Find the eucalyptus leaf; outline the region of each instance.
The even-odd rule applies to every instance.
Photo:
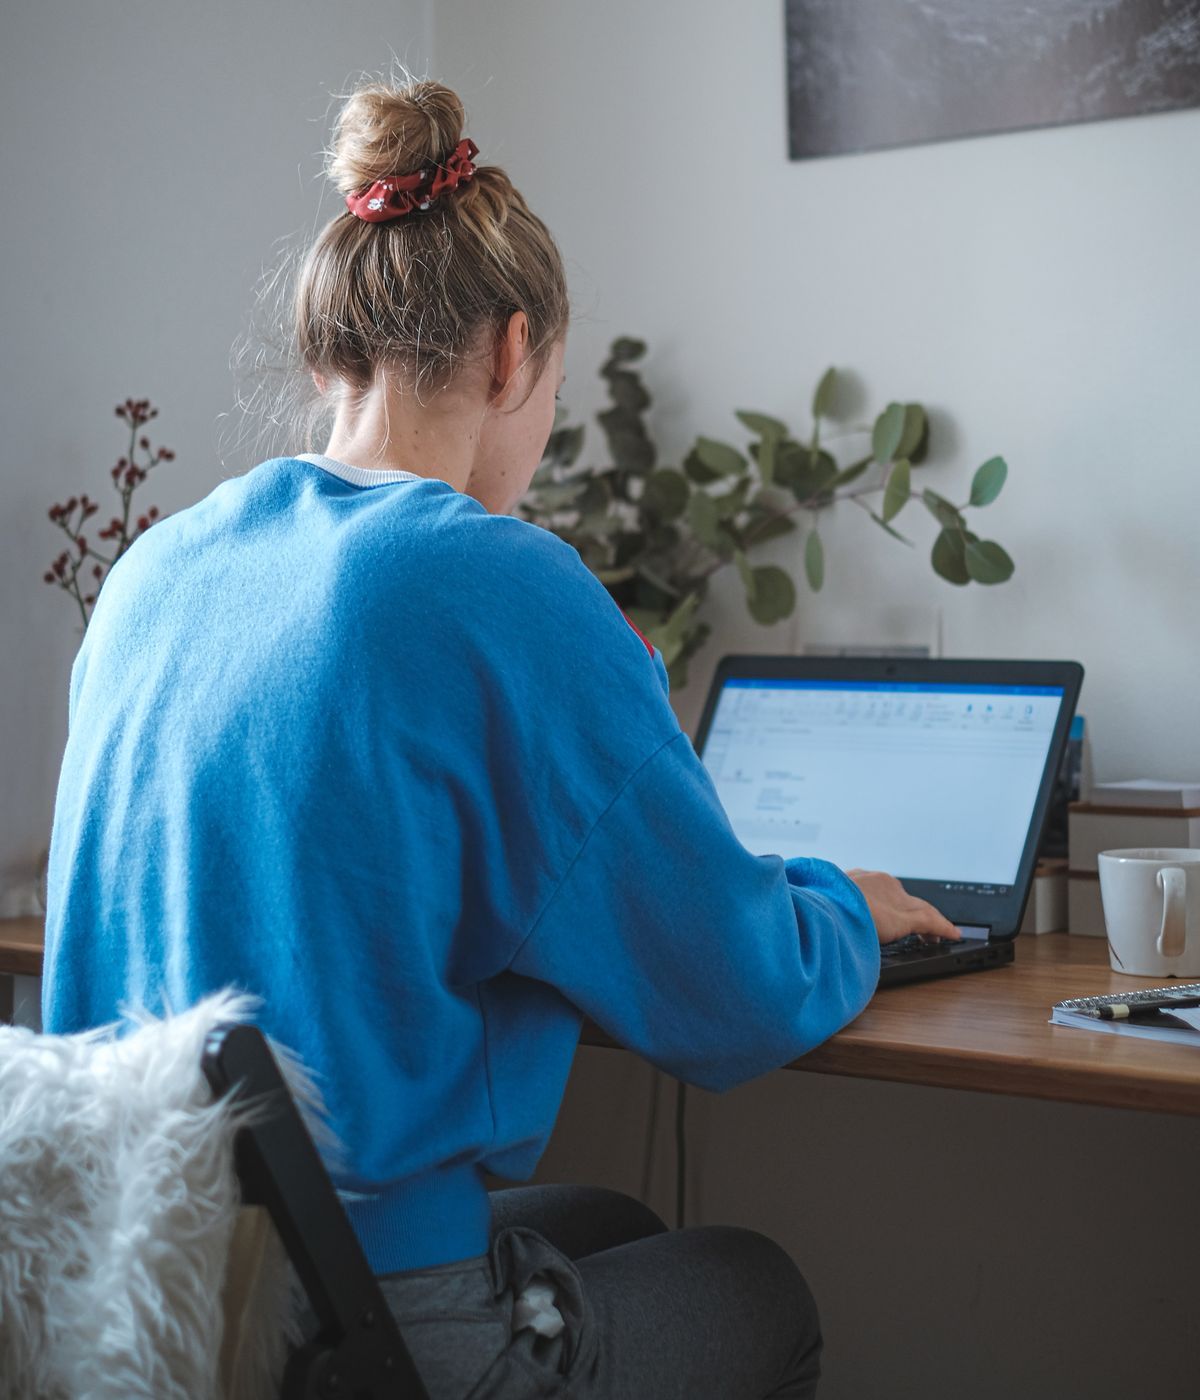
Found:
[[[890,463],[896,456],[904,432],[905,420],[905,412],[903,404],[892,402],[877,419],[873,427],[872,440],[872,449],[875,460],[882,464]]]
[[[586,488],[585,482],[552,483],[536,488],[536,505],[538,509],[552,512],[562,510],[576,504]]]
[[[635,372],[626,370],[616,370],[606,376],[612,401],[621,408],[639,413],[650,405],[651,399],[640,378]]]
[[[746,410],[736,410],[735,415],[749,430],[765,440],[779,439],[787,436],[788,432],[787,426],[779,420],[764,414]]]
[[[761,483],[765,486],[771,485],[774,479],[777,454],[777,440],[773,438],[764,438],[754,454],[759,471]]]
[[[623,532],[623,524],[619,517],[606,510],[596,510],[580,516],[579,528],[584,532],[598,538],[606,539]]]
[[[797,527],[794,520],[787,515],[777,514],[760,523],[756,523],[749,527],[746,533],[750,544],[757,545],[794,531]]]
[[[584,442],[585,430],[581,424],[573,427],[565,427],[553,432],[547,443],[544,456],[564,468],[571,466],[579,456]]]
[[[772,484],[791,489],[802,472],[806,469],[809,458],[808,448],[791,439],[786,439],[775,445],[775,460]]]
[[[900,459],[893,466],[888,477],[881,508],[882,517],[885,523],[894,519],[909,501],[911,492],[911,464],[905,459]]]
[[[746,470],[748,466],[747,458],[731,445],[702,436],[697,439],[695,450],[703,464],[718,475],[736,475]]]
[[[838,475],[837,463],[829,452],[821,450],[804,449],[806,458],[804,464],[795,474],[791,483],[791,489],[797,500],[807,502],[820,496],[831,489]]]
[[[730,521],[745,509],[748,496],[755,484],[749,477],[745,477],[731,490],[713,498],[721,520]]]
[[[934,571],[949,582],[956,585],[966,585],[971,579],[966,565],[964,540],[961,531],[951,528],[943,528],[935,540],[931,554],[931,561]]]
[[[711,469],[704,463],[694,446],[683,460],[683,468],[687,476],[694,482],[701,484],[705,484],[718,480],[721,474]]]
[[[909,403],[904,405],[904,424],[900,439],[896,449],[896,456],[909,459],[911,464],[913,458],[920,450],[927,436],[928,426],[926,414],[922,405],[918,403]]]
[[[922,500],[926,507],[943,528],[961,531],[965,528],[965,521],[960,511],[944,498],[931,490],[927,489],[922,492]]]
[[[711,549],[717,548],[720,518],[716,502],[704,491],[694,491],[688,502],[686,516],[688,522],[700,543]]]
[[[656,456],[655,448],[647,435],[640,415],[627,409],[615,407],[597,414],[596,418],[605,434],[611,454],[617,466],[623,470],[637,473],[649,471],[654,465]]]
[[[795,587],[791,578],[783,569],[773,565],[757,567],[753,570],[754,594],[748,605],[752,616],[762,625],[769,625],[790,616],[794,610],[796,598]]]
[[[651,473],[646,479],[642,502],[646,510],[665,520],[675,519],[683,513],[689,499],[690,489],[686,477],[679,471],[669,468],[659,468]]]
[[[648,639],[661,651],[665,665],[669,665],[683,652],[688,632],[691,626],[700,598],[697,592],[685,597],[664,622],[651,628],[647,633]]]
[[[613,568],[619,568],[637,561],[646,550],[648,546],[647,534],[639,530],[624,532],[615,540],[612,563]]]
[[[1004,582],[1012,576],[1015,567],[1011,558],[1003,548],[994,541],[972,540],[965,545],[965,567],[970,577],[978,583],[988,585]]]
[[[727,561],[732,560],[737,549],[742,547],[741,535],[733,529],[729,522],[722,521],[717,530],[714,548],[721,558]]]
[[[593,477],[586,485],[578,503],[579,510],[586,516],[602,514],[607,515],[613,499],[611,487],[606,479]]]
[[[647,349],[646,343],[639,339],[631,337],[620,337],[613,341],[610,350],[610,362],[622,363],[635,361],[643,357]]]
[[[819,592],[822,587],[824,579],[824,550],[819,532],[814,528],[810,532],[806,541],[804,562],[806,575],[810,588],[815,592]]]
[[[998,456],[990,459],[979,467],[973,478],[970,495],[970,505],[978,507],[986,506],[996,499],[1004,486],[1007,475],[1007,465],[1004,459]]]
[[[833,407],[837,384],[837,375],[835,367],[830,367],[824,373],[815,390],[812,402],[812,414],[814,419],[831,416]]]
[[[639,607],[635,605],[631,605],[623,610],[631,621],[643,632],[647,632],[651,629],[661,625],[666,621],[667,614],[659,611]]]

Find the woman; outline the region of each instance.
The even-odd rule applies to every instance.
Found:
[[[522,1180],[534,1170],[559,1106],[583,1014],[672,1075],[718,1090],[779,1066],[825,1039],[860,1011],[876,986],[879,942],[915,930],[954,935],[944,920],[885,876],[750,855],[732,835],[707,776],[667,704],[665,668],[567,544],[506,514],[526,489],[551,430],[569,313],[564,274],[554,241],[498,167],[476,166],[457,97],[436,83],[362,87],[339,114],[330,171],[348,203],[309,250],[296,298],[298,352],[336,414],[325,453],[269,460],[148,532],[109,577],[71,678],[71,728],[54,819],[45,1008],[47,1028],[65,1032],[110,1021],[123,1003],[178,1009],[231,982],[262,997],[260,1024],[318,1071],[344,1152],[349,1216],[434,1395],[810,1396],[820,1353],[815,1306],[791,1260],[759,1235],[711,1228],[669,1233],[645,1207],[609,1193],[543,1188],[487,1194],[484,1171]]]

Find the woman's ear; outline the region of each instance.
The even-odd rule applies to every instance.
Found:
[[[313,370],[312,377],[315,386],[319,394],[325,396],[327,389],[327,382],[323,376],[317,372]]]
[[[530,329],[526,314],[521,310],[516,310],[509,318],[507,323],[496,339],[493,365],[492,400],[498,407],[519,392],[521,376],[520,371],[528,358],[530,346]]]

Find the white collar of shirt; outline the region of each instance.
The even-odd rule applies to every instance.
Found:
[[[370,487],[389,483],[427,479],[414,473],[401,470],[382,470],[366,469],[346,464],[321,454],[309,453],[299,455],[295,459],[311,464],[355,486]]]

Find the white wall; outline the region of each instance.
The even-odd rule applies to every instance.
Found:
[[[430,61],[430,0],[361,0],[338,6],[319,0],[215,0],[189,6],[136,0],[100,5],[81,0],[6,6],[0,50],[0,243],[5,253],[0,289],[5,356],[0,392],[0,793],[0,886],[28,871],[47,842],[65,727],[67,677],[81,631],[73,602],[40,581],[61,540],[45,518],[48,505],[83,490],[103,501],[109,488],[107,472],[127,446],[112,406],[128,397],[149,397],[161,410],[153,437],[179,454],[141,492],[165,510],[180,508],[252,462],[217,455],[235,395],[229,355],[251,307],[253,289],[279,238],[311,230],[334,210],[320,201],[319,152],[327,139],[331,97],[362,70],[384,71],[394,56],[421,72]]]
[[[1088,670],[1082,704],[1093,733],[1098,777],[1200,772],[1197,724],[1200,479],[1194,409],[1200,361],[1200,281],[1194,249],[1200,218],[1200,110],[817,161],[787,161],[782,4],[772,2],[523,0],[495,7],[445,0],[437,6],[437,71],[464,94],[483,158],[503,162],[557,236],[571,265],[580,319],[572,331],[564,399],[576,412],[599,400],[595,373],[608,340],[620,332],[646,337],[659,443],[675,459],[694,434],[737,435],[734,407],[753,407],[806,424],[811,389],[826,363],[853,368],[873,410],[892,398],[924,400],[933,410],[941,448],[927,480],[964,499],[971,469],[999,451],[1012,468],[1006,493],[978,519],[1013,553],[1019,571],[1007,587],[955,589],[934,577],[926,559],[936,530],[919,505],[900,519],[923,544],[916,556],[887,540],[861,512],[843,506],[829,528],[826,594],[805,603],[798,631],[902,600],[943,609],[947,654],[1079,658]],[[695,670],[700,686],[721,650],[786,650],[793,629],[761,630],[725,589],[720,634]],[[693,692],[680,707],[687,722],[700,699]]]
[[[595,372],[611,336],[636,333],[650,341],[653,424],[668,460],[696,434],[735,435],[734,407],[753,407],[804,423],[811,387],[828,362],[855,370],[869,406],[915,397],[932,407],[941,448],[926,472],[937,489],[962,498],[973,466],[1000,451],[1012,468],[1005,495],[979,519],[1016,557],[1018,574],[1005,588],[953,590],[928,569],[932,520],[901,517],[924,544],[914,557],[846,506],[827,527],[828,589],[790,627],[756,628],[732,588],[717,590],[718,631],[678,704],[685,724],[694,720],[712,662],[723,650],[776,650],[897,604],[941,610],[946,653],[1080,658],[1088,669],[1084,695],[1099,777],[1200,773],[1197,718],[1200,485],[1195,417],[1200,301],[1194,230],[1200,226],[1200,111],[801,163],[787,161],[782,5],[701,0],[524,0],[493,7],[441,0],[436,17],[437,73],[464,94],[483,158],[502,162],[561,240],[581,315],[571,334],[564,399],[579,413],[601,400]],[[1200,1124],[1192,1121],[780,1072],[721,1100],[698,1097],[692,1116],[694,1220],[751,1224],[779,1238],[805,1267],[824,1310],[828,1400],[930,1396],[1117,1397],[1143,1392],[1149,1355],[1165,1388],[1187,1388],[1195,1348],[1192,1181]],[[582,1051],[543,1175],[639,1189],[648,1070],[624,1054]],[[1103,1265],[1090,1240],[1112,1229],[1125,1242],[1143,1228],[1170,1243],[1137,1242],[1127,1263]],[[672,1151],[664,1130],[655,1162],[654,1200],[668,1209]]]

